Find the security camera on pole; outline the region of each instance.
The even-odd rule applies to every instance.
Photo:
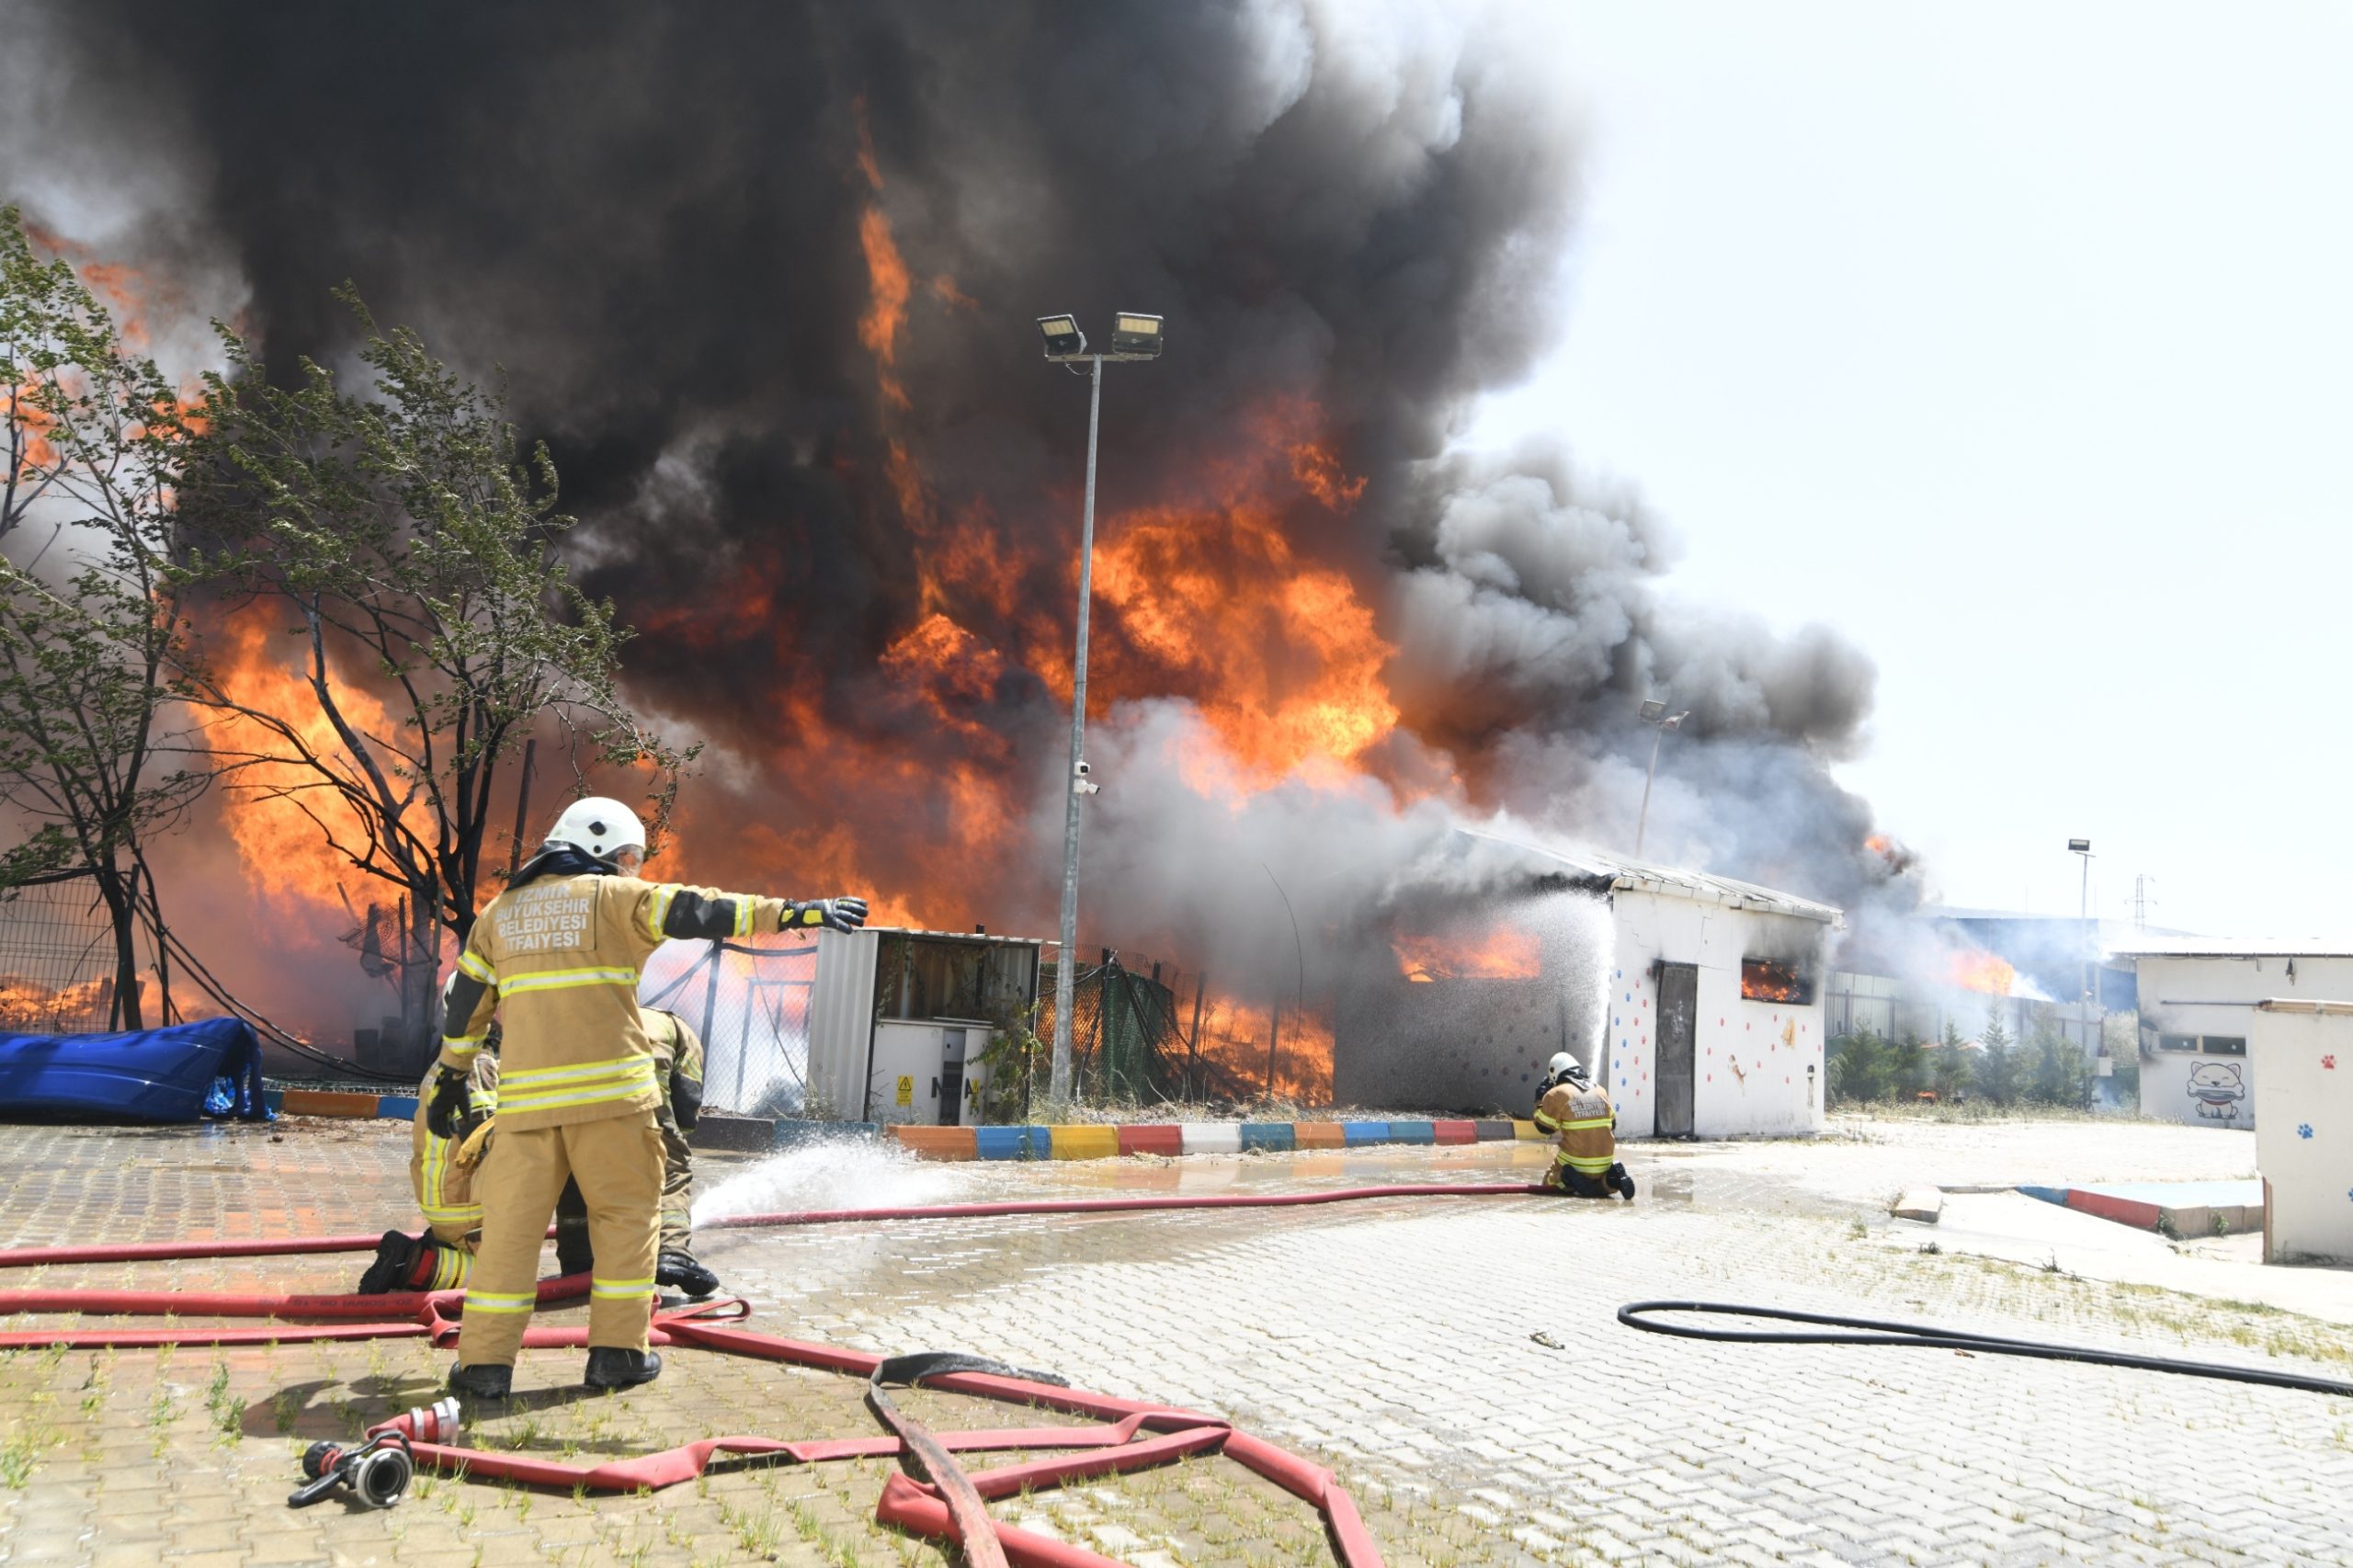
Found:
[[[1116,313],[1110,352],[1091,352],[1074,317],[1066,314],[1038,318],[1047,360],[1066,365],[1089,363],[1092,381],[1085,493],[1069,768],[1066,783],[1066,821],[1049,1104],[1057,1117],[1071,1101],[1073,1091],[1073,1015],[1074,1007],[1076,915],[1082,797],[1100,792],[1084,756],[1087,649],[1091,603],[1091,572],[1102,365],[1107,361],[1142,361],[1158,358],[1163,347],[1163,317],[1123,312]]]

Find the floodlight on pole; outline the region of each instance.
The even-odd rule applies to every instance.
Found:
[[[1667,715],[1665,702],[1658,699],[1647,699],[1642,703],[1639,711],[1643,722],[1654,725],[1656,731],[1639,816],[1634,852],[1638,858],[1642,853],[1646,831],[1647,810],[1661,745],[1665,732],[1678,728],[1681,722],[1690,716],[1688,710]]]
[[[1100,790],[1084,756],[1088,641],[1091,614],[1091,575],[1102,369],[1106,361],[1146,361],[1161,356],[1165,318],[1154,314],[1118,312],[1109,352],[1088,352],[1086,335],[1071,314],[1037,317],[1048,361],[1069,364],[1086,360],[1090,366],[1091,392],[1084,504],[1069,763],[1066,779],[1065,838],[1049,1096],[1051,1111],[1058,1120],[1073,1097],[1073,1017],[1075,1006],[1076,921],[1082,800]]]

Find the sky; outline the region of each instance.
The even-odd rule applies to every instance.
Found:
[[[1585,219],[1563,278],[1561,346],[1526,385],[1490,398],[1467,439],[1482,446],[1556,431],[1589,467],[1633,482],[1685,539],[1677,591],[1748,607],[1784,630],[1825,621],[1855,639],[1880,665],[1869,749],[1837,770],[1898,838],[1924,853],[1944,903],[2074,914],[2081,893],[2069,837],[2090,837],[2096,913],[2129,920],[2142,877],[2149,925],[2215,933],[2353,937],[2346,902],[2353,753],[2341,689],[2352,665],[2353,216],[2345,165],[2353,140],[2353,8],[2318,6],[1731,5],[1552,7],[1542,13],[1589,127]]]

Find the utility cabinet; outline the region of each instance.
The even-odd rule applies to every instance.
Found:
[[[949,1126],[978,1123],[985,1071],[983,1056],[996,1029],[989,1021],[980,1019],[884,1020],[876,1022],[865,1119],[884,1123]]]
[[[808,1071],[810,1115],[823,1119],[919,1125],[969,1125],[980,1122],[984,1086],[983,1056],[1006,1020],[1027,1018],[1037,1001],[1041,941],[1034,939],[890,928],[870,928],[852,934],[824,933],[811,1007]]]

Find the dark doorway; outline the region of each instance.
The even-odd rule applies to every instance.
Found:
[[[1694,1131],[1694,1104],[1697,965],[1662,962],[1656,967],[1659,1006],[1657,1024],[1656,1135],[1662,1137],[1690,1137]]]

